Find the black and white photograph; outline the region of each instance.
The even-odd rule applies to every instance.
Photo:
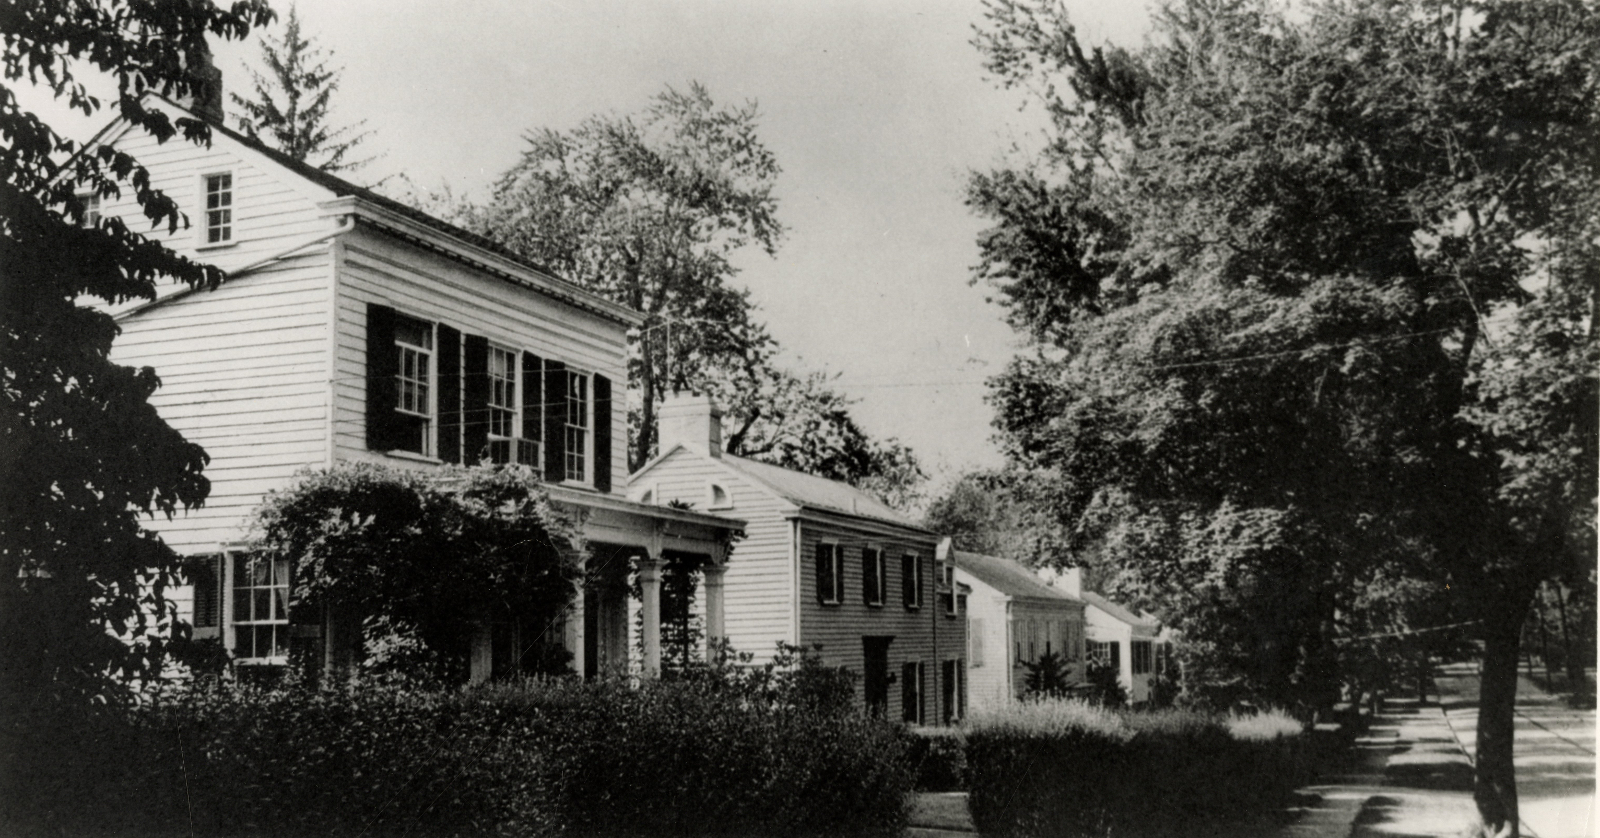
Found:
[[[73,838],[1594,838],[1600,364],[1600,2],[1579,0],[0,0],[0,837]]]

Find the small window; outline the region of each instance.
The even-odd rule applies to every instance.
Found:
[[[818,597],[821,604],[832,605],[841,604],[843,599],[843,574],[841,550],[837,544],[819,543],[816,548],[816,562]]]
[[[708,509],[731,509],[734,505],[731,496],[725,487],[712,482],[708,487]]]
[[[231,620],[234,632],[234,653],[237,658],[251,662],[282,664],[287,662],[288,649],[289,563],[286,559],[271,560],[248,554],[238,554],[233,557],[232,600]]]
[[[205,214],[204,243],[208,245],[227,243],[233,241],[233,187],[231,173],[218,173],[204,176],[205,200]]]
[[[885,563],[882,550],[874,548],[865,548],[862,552],[863,584],[863,600],[866,605],[880,607],[884,605],[885,595]]]
[[[902,590],[904,607],[908,609],[920,609],[923,601],[922,586],[922,565],[919,557],[913,554],[907,554],[902,557]]]
[[[101,210],[101,197],[95,193],[85,193],[77,196],[84,206],[84,214],[81,226],[85,228],[97,228],[102,217]]]

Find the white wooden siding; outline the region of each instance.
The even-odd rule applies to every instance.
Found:
[[[790,522],[782,516],[784,505],[767,491],[730,472],[706,456],[679,449],[665,458],[631,486],[633,497],[652,485],[659,494],[654,502],[662,505],[678,499],[706,512],[707,482],[717,482],[729,491],[734,507],[713,512],[747,521],[746,537],[734,544],[724,582],[725,629],[733,649],[754,655],[757,662],[769,661],[779,642],[794,644],[790,542]]]
[[[626,413],[626,327],[473,269],[442,256],[361,226],[341,239],[334,387],[335,396],[334,439],[338,459],[413,463],[367,450],[365,439],[366,304],[384,304],[408,315],[446,324],[465,333],[485,336],[494,343],[532,352],[548,360],[561,361],[576,370],[602,374],[612,380],[612,493],[622,494],[626,481],[627,432]]]

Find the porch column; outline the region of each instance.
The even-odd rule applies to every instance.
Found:
[[[712,652],[714,642],[725,637],[724,604],[724,579],[726,565],[713,563],[704,567],[705,617],[708,662],[717,663]]]
[[[568,612],[563,639],[565,648],[572,656],[572,668],[579,677],[584,677],[588,671],[585,650],[586,593],[585,578],[587,570],[587,559],[580,555],[578,562],[579,576],[574,581],[574,597],[572,605]]]
[[[659,674],[661,662],[660,606],[660,589],[662,562],[659,553],[652,553],[639,560],[638,577],[642,591],[641,611],[642,621],[642,642],[644,651],[643,672],[646,677],[654,677]]]

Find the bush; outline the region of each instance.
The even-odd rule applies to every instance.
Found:
[[[960,728],[942,727],[938,728],[916,728],[908,730],[909,760],[916,769],[916,789],[920,791],[937,792],[962,790],[966,788],[966,740]]]
[[[310,835],[891,835],[903,829],[912,777],[905,744],[895,726],[857,714],[828,714],[798,707],[790,700],[760,701],[710,680],[629,684],[550,680],[497,685],[471,690],[428,690],[397,683],[324,691],[293,684],[272,689],[237,685],[202,686],[149,706],[56,725],[8,725],[4,800],[10,802],[0,832]]]
[[[1151,712],[1116,711],[1076,701],[1027,702],[970,719],[967,726],[969,807],[977,829],[985,835],[1092,836],[1134,834],[1181,835],[1279,807],[1306,778],[1306,746],[1299,723],[1279,713],[1234,718],[1180,709]]]

